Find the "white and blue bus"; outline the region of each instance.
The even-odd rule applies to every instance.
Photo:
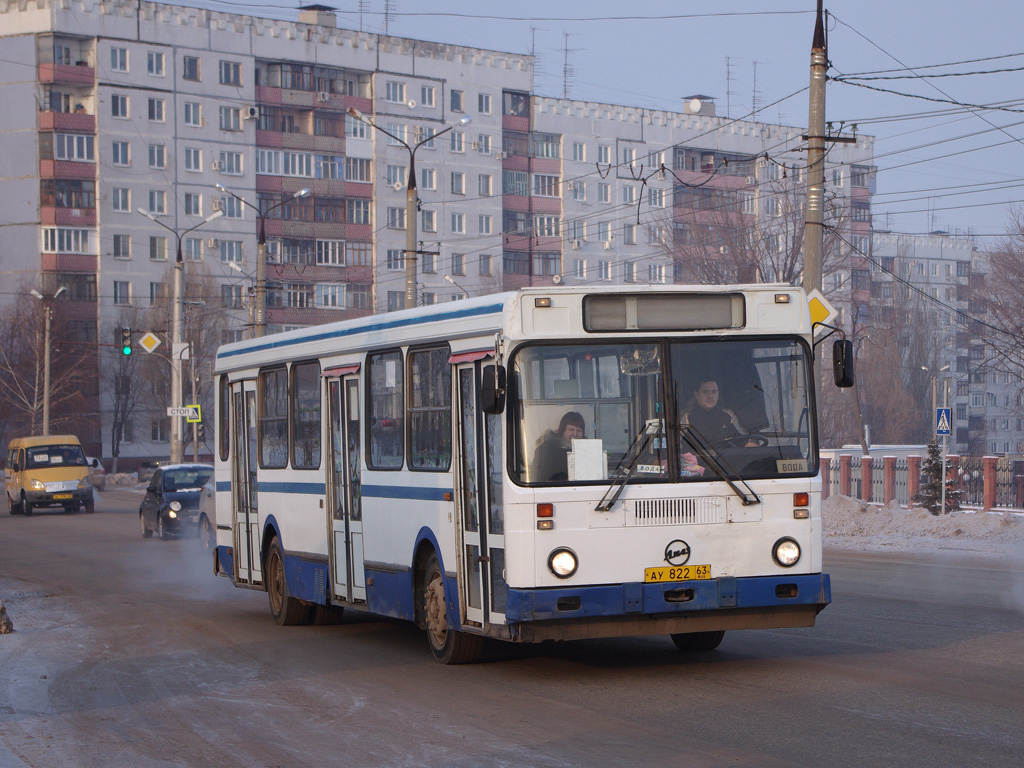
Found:
[[[829,576],[822,572],[821,485],[816,427],[812,324],[804,292],[788,285],[532,288],[307,328],[226,345],[217,351],[216,570],[239,586],[267,591],[272,615],[279,624],[324,622],[350,608],[413,621],[425,629],[432,655],[446,664],[473,661],[487,637],[516,642],[667,633],[682,650],[711,650],[727,630],[810,626],[830,600]],[[834,352],[836,384],[849,386],[849,341],[838,341]]]

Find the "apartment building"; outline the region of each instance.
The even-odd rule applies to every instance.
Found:
[[[186,327],[212,315],[213,344],[242,337],[250,329],[258,241],[265,240],[268,332],[397,309],[404,305],[408,228],[415,225],[417,300],[428,304],[528,285],[800,279],[803,129],[717,117],[713,98],[691,96],[677,113],[544,97],[533,93],[533,61],[529,56],[345,30],[326,6],[305,6],[293,23],[169,4],[120,0],[66,4],[54,0],[0,1],[4,55],[0,67],[0,128],[5,150],[0,170],[6,197],[0,219],[0,257],[11,284],[52,292],[65,286],[61,307],[76,342],[93,345],[96,379],[89,389],[83,438],[91,452],[110,457],[116,433],[120,456],[157,457],[168,454],[164,388],[153,386],[131,417],[119,417],[101,373],[114,361],[116,335],[122,326],[167,333],[151,318],[168,301],[169,274],[180,247],[186,274]],[[869,235],[872,138],[860,136],[829,151],[829,219],[847,244]],[[855,250],[837,248],[832,268],[851,274],[857,267]],[[419,203],[410,217],[406,189],[415,181]],[[197,354],[194,378],[202,382],[204,370]]]

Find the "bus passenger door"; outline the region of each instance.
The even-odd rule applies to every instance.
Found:
[[[502,445],[500,415],[481,415],[478,402],[479,382],[479,365],[465,364],[456,368],[458,398],[458,529],[460,584],[460,600],[464,619],[481,626],[497,621],[504,623],[505,600],[503,528],[501,507]]]
[[[359,392],[358,375],[350,375],[342,378],[327,378],[330,434],[330,460],[326,462],[328,474],[329,542],[333,591],[333,597],[346,601],[366,600],[365,575],[363,565],[363,550],[361,504]]]
[[[232,383],[232,417],[233,439],[232,462],[232,496],[235,581],[256,584],[263,582],[260,556],[260,528],[258,512],[257,458],[258,452],[256,423],[257,419],[256,384],[254,380],[245,380]]]

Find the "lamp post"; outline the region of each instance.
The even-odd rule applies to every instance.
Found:
[[[405,268],[405,289],[404,308],[411,308],[417,306],[417,284],[416,257],[418,253],[417,242],[417,193],[415,163],[415,153],[423,145],[438,138],[456,127],[468,125],[473,119],[468,115],[460,119],[457,124],[449,126],[438,132],[427,137],[412,145],[377,124],[371,119],[352,107],[347,111],[350,116],[379,131],[403,146],[409,152],[409,167],[406,192],[406,248],[404,252]]]
[[[267,215],[294,199],[303,198],[311,194],[311,190],[307,188],[302,188],[287,198],[269,207],[264,211],[217,182],[214,186],[220,191],[229,195],[256,212],[259,224],[256,273],[254,337],[262,337],[265,333],[266,285],[266,246],[265,219]]]
[[[469,299],[469,293],[464,287],[459,284],[448,274],[444,274],[443,279],[451,284],[460,290],[463,294],[463,298]]]
[[[51,361],[51,333],[52,301],[67,291],[65,286],[60,286],[52,296],[48,297],[33,288],[30,292],[34,297],[43,302],[44,312],[44,372],[43,413],[42,436],[49,436],[50,412],[50,383]]]
[[[223,211],[217,211],[197,224],[179,233],[174,229],[161,221],[148,211],[138,207],[138,212],[173,234],[176,239],[176,258],[174,268],[172,319],[172,347],[171,362],[172,370],[171,393],[171,407],[182,407],[181,365],[182,345],[182,323],[184,296],[184,264],[181,243],[184,236],[196,229],[222,216]],[[172,463],[180,463],[182,459],[182,437],[180,416],[172,416],[171,421],[170,459]]]

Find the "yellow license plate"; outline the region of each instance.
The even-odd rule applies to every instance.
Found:
[[[705,580],[711,578],[711,567],[708,563],[699,565],[690,565],[646,568],[644,574],[644,582],[649,583],[657,583],[696,580]]]
[[[73,494],[69,493],[58,493],[53,495],[53,500],[64,500],[73,498]]]

